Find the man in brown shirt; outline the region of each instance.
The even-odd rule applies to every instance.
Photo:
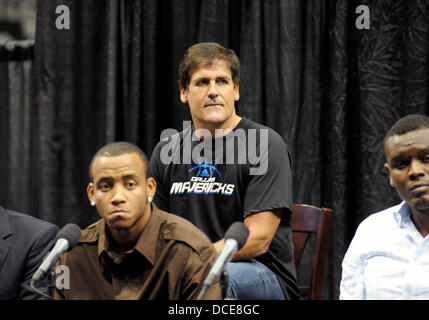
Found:
[[[148,176],[148,164],[146,156],[137,146],[124,142],[117,142],[106,145],[95,154],[90,166],[90,182],[87,188],[87,193],[92,205],[95,205],[102,219],[83,230],[79,244],[71,251],[62,255],[58,264],[67,266],[69,279],[64,279],[64,288],[55,292],[56,299],[196,299],[202,284],[216,257],[216,251],[207,237],[191,223],[184,219],[160,210],[151,202],[156,190],[156,184],[153,178]],[[221,299],[221,290],[218,282],[204,294],[204,299]]]

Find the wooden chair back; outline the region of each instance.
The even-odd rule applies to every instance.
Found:
[[[319,208],[314,206],[302,204],[294,204],[292,220],[292,235],[294,246],[294,253],[295,265],[298,273],[298,267],[303,253],[311,234],[316,234],[316,246],[313,259],[310,284],[307,286],[299,286],[301,298],[305,297],[312,300],[318,300],[322,299],[324,271],[325,267],[330,230],[332,217],[333,213],[331,209],[327,208]]]

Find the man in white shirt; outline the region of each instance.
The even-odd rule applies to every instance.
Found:
[[[340,299],[429,299],[429,227],[429,118],[422,115],[409,115],[399,120],[388,132],[384,140],[384,148],[386,159],[385,167],[389,176],[390,183],[396,190],[403,203],[371,215],[360,224],[343,260],[342,267],[342,278],[340,286]]]

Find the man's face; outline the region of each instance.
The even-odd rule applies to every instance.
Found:
[[[141,231],[148,218],[144,219],[146,213],[150,212],[150,205],[147,199],[148,196],[154,197],[156,188],[156,184],[153,178],[146,179],[145,166],[140,156],[136,153],[131,153],[113,157],[97,157],[94,162],[92,168],[93,183],[89,184],[87,190],[88,196],[91,201],[95,201],[100,216],[105,219],[107,225],[111,231],[130,230],[136,230]]]
[[[405,201],[413,208],[419,211],[429,210],[429,129],[420,129],[401,135],[397,135],[390,138],[385,142],[385,153],[387,161],[385,167],[389,175],[391,185],[396,188],[397,192],[401,199]]]
[[[187,89],[180,88],[181,94],[181,102],[189,104],[192,119],[196,128],[214,127],[220,129],[228,128],[235,120],[235,101],[239,101],[239,85],[234,85],[232,78],[230,69],[226,61],[217,59],[210,65],[200,65],[192,75]]]

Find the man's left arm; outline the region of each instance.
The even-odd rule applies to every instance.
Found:
[[[289,151],[287,146],[283,139],[274,131],[269,128],[268,135],[268,140],[260,140],[259,147],[259,152],[250,152],[253,154],[259,153],[259,163],[255,162],[249,171],[249,176],[250,180],[245,191],[243,211],[244,222],[249,230],[249,236],[245,246],[234,255],[233,260],[240,260],[258,256],[267,252],[279,226],[282,219],[288,219],[292,209],[292,192],[291,161]],[[220,252],[223,248],[224,238],[214,244],[217,251]],[[266,169],[252,172],[252,168]]]

